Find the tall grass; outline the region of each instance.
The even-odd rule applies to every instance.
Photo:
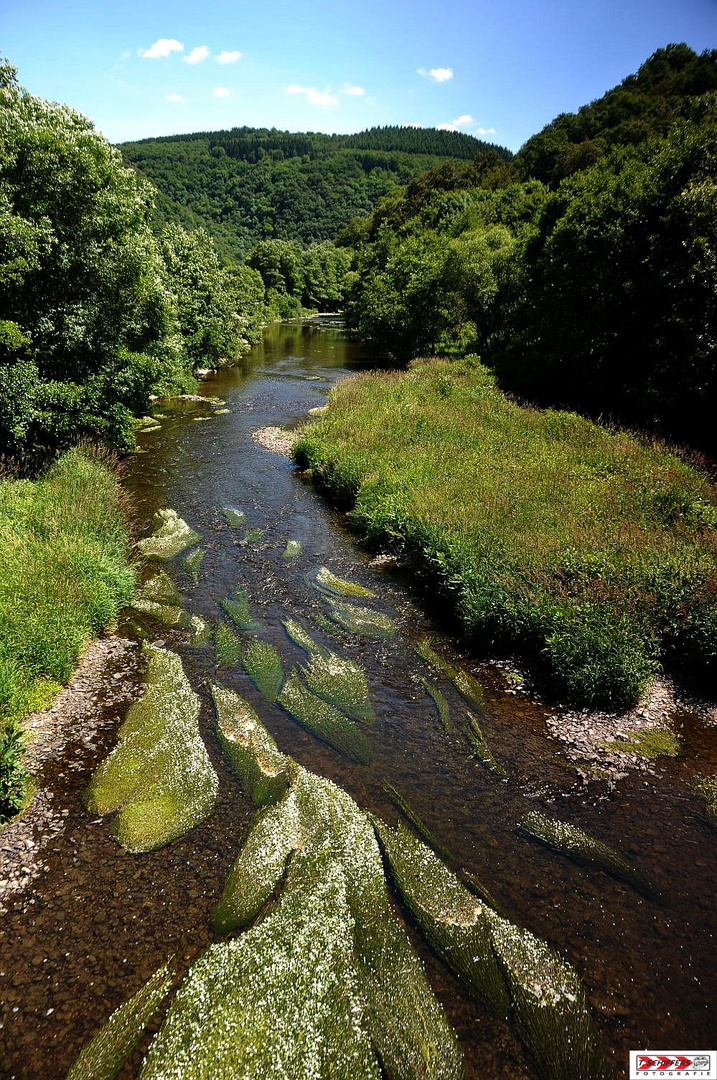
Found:
[[[5,479],[0,482],[0,822],[17,810],[24,799],[20,723],[25,715],[46,703],[68,679],[87,641],[111,622],[132,595],[135,575],[128,562],[128,543],[119,484],[103,459],[75,449],[63,456],[36,481]]]
[[[502,395],[475,357],[461,360],[419,360],[405,373],[371,373],[341,382],[333,392],[329,412],[305,430],[293,453],[340,502],[351,507],[350,519],[368,542],[395,550],[410,563],[418,580],[440,594],[458,620],[457,629],[483,649],[520,650],[533,656],[555,690],[574,703],[622,705],[636,703],[650,676],[664,665],[707,678],[714,674],[717,654],[717,560],[715,491],[702,473],[660,445],[647,445],[625,432],[612,432],[572,413],[523,408]]]

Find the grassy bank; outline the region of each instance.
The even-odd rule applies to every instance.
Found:
[[[328,413],[305,430],[293,453],[339,502],[351,507],[351,520],[368,542],[401,553],[422,583],[440,593],[457,619],[457,627],[474,645],[493,650],[518,650],[535,658],[553,689],[575,703],[632,705],[659,666],[707,678],[713,675],[717,657],[717,509],[714,489],[700,472],[660,447],[645,446],[625,432],[612,433],[574,414],[519,407],[495,389],[491,376],[474,358],[418,361],[406,373],[374,373],[343,381],[334,391]]]
[[[109,624],[132,594],[135,576],[128,563],[128,542],[122,513],[120,488],[114,475],[101,461],[75,450],[68,452],[37,481],[5,479],[0,482],[0,821],[13,814],[23,802],[25,780],[21,758],[21,720],[30,712],[44,705],[69,677],[87,640]]]

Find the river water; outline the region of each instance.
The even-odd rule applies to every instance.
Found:
[[[171,506],[200,533],[205,559],[196,583],[173,562],[169,567],[190,611],[216,623],[220,602],[239,583],[248,593],[261,638],[276,645],[287,670],[302,658],[281,627],[287,615],[300,620],[318,640],[355,658],[366,671],[378,720],[370,732],[376,758],[371,766],[355,766],[295,724],[279,707],[266,704],[240,668],[219,671],[219,679],[249,699],[282,748],[313,771],[337,781],[363,806],[394,822],[398,815],[382,786],[390,780],[450,853],[454,869],[476,875],[513,919],[547,940],[575,965],[586,986],[599,1031],[619,1077],[626,1076],[628,1049],[707,1048],[713,1042],[715,897],[717,884],[714,836],[689,785],[693,774],[715,764],[715,732],[687,712],[672,718],[684,737],[680,757],[658,759],[653,772],[631,773],[615,784],[582,780],[546,729],[548,706],[515,688],[502,667],[465,656],[450,636],[450,618],[414,597],[398,572],[376,566],[348,532],[343,515],[331,509],[288,461],[250,438],[256,428],[299,423],[338,379],[370,365],[370,358],[337,330],[301,324],[268,327],[263,343],[237,367],[203,384],[200,394],[224,398],[228,414],[198,403],[176,402],[158,409],[161,427],[140,437],[142,452],[130,460],[124,481],[136,507],[138,535],[148,534],[155,510]],[[151,638],[177,651],[202,702],[202,733],[220,779],[220,796],[209,820],[159,852],[136,856],[121,851],[102,822],[93,821],[82,808],[82,795],[95,766],[114,744],[119,718],[108,701],[96,742],[70,769],[61,758],[41,779],[68,810],[65,831],[51,842],[42,883],[32,896],[19,899],[2,923],[0,1073],[4,1080],[50,1080],[64,1075],[79,1049],[115,1009],[172,953],[186,967],[213,938],[207,923],[252,811],[217,748],[208,686],[218,673],[212,647],[191,647],[186,634],[143,620]],[[470,999],[408,924],[432,983],[465,1048],[468,1077],[486,1080],[532,1077],[510,1029]],[[652,874],[669,898],[660,906],[599,870],[586,870],[522,835],[516,824],[533,808],[574,823],[623,852]],[[397,636],[381,642],[323,632],[310,620],[327,612],[325,600],[311,582],[320,565],[377,593],[371,604],[398,620]],[[442,656],[471,668],[485,685],[484,735],[510,779],[501,781],[476,762],[465,734],[465,705],[453,688],[414,652],[415,641],[429,633]],[[447,735],[419,678],[438,684],[452,708],[455,730]],[[231,528],[219,510],[226,505],[245,511],[246,528]],[[288,563],[281,555],[289,539],[301,542],[302,556]],[[122,1077],[134,1076],[146,1039]],[[119,628],[128,637],[134,633],[129,614]]]

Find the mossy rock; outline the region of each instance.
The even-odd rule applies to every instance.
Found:
[[[370,703],[368,686],[364,672],[358,664],[327,649],[314,650],[310,655],[308,664],[301,667],[301,672],[306,684],[313,693],[324,701],[335,706],[353,719],[365,722],[375,721],[375,713]]]
[[[222,600],[221,605],[224,611],[239,630],[252,631],[258,629],[258,622],[252,617],[246,592],[243,588],[238,587],[232,590],[228,598]]]
[[[263,536],[265,531],[261,528],[252,528],[245,533],[244,540],[245,543],[252,544],[257,543]]]
[[[373,749],[370,741],[356,723],[332,705],[318,697],[301,682],[297,669],[294,669],[286,681],[278,698],[278,702],[298,723],[349,759],[359,764],[369,765],[373,757]]]
[[[212,629],[211,624],[198,615],[194,614],[189,614],[189,620],[188,627],[191,632],[190,643],[194,646],[206,646],[211,642],[212,634]]]
[[[214,631],[214,641],[218,662],[224,666],[234,666],[240,661],[242,654],[242,642],[224,622],[218,622]]]
[[[195,584],[196,584],[204,560],[205,554],[201,548],[197,548],[186,556],[181,562],[182,567],[192,578]]]
[[[260,806],[279,801],[287,791],[292,764],[291,759],[279,751],[272,737],[249,704],[234,692],[217,685],[212,685],[212,692],[217,718],[217,733],[221,744],[234,769],[240,778],[245,792],[255,805]]]
[[[204,954],[179,991],[166,1022],[148,1054],[142,1080],[164,1077],[170,1065],[183,1077],[316,1077],[352,1080],[353,1075],[400,1080],[462,1080],[462,1053],[389,900],[380,853],[369,819],[341,788],[291,762],[290,786],[282,800],[257,816],[232,871],[212,922],[219,932],[233,931],[263,915],[243,935]]]
[[[468,737],[475,754],[487,770],[502,778],[507,778],[507,773],[503,766],[498,763],[492,753],[486,741],[481,728],[477,720],[472,714],[468,712]]]
[[[430,943],[474,996],[488,1005],[499,1016],[508,1018],[541,1080],[607,1080],[611,1073],[595,1034],[585,992],[576,972],[543,941],[502,917],[471,894],[437,856],[403,825],[393,830],[380,821],[374,823],[400,893]]]
[[[173,509],[161,509],[154,516],[154,531],[151,536],[139,541],[135,546],[145,557],[166,560],[174,557],[190,546],[197,543],[199,536]]]
[[[625,739],[600,743],[601,748],[613,752],[636,753],[645,758],[654,759],[664,756],[671,757],[678,757],[680,750],[680,740],[670,729],[652,728],[651,729],[629,730],[625,732]]]
[[[66,1080],[114,1080],[135,1050],[147,1025],[156,1013],[176,981],[176,976],[169,963],[159,969],[135,995],[113,1012],[108,1021],[83,1049],[67,1074]]]
[[[277,651],[273,646],[265,642],[255,640],[248,645],[243,656],[243,667],[260,693],[270,702],[274,702],[279,695],[284,679],[284,674],[281,660]]]
[[[314,653],[326,654],[330,651],[315,642],[301,624],[290,618],[282,622],[287,634],[287,635],[293,643],[297,645],[310,655]]]
[[[185,676],[180,659],[172,652],[145,644],[143,651],[148,660],[145,694],[131,706],[118,734],[118,744],[93,775],[85,800],[89,812],[102,815],[118,812],[110,829],[122,846],[132,852],[149,851],[161,847],[187,832],[211,814],[218,788],[218,779],[199,733],[198,721],[200,705]]]
[[[283,553],[282,558],[287,561],[291,561],[299,557],[302,550],[302,546],[300,542],[292,539],[288,541],[285,549]]]
[[[450,859],[450,852],[437,838],[400,792],[391,783],[384,783],[384,790],[392,802],[411,824],[420,837],[435,851]]]
[[[246,513],[238,508],[226,506],[221,508],[221,512],[228,524],[236,528],[242,527],[246,520]]]
[[[436,669],[444,672],[464,699],[482,714],[484,710],[485,703],[483,687],[474,676],[463,669],[456,667],[436,653],[432,646],[429,638],[423,638],[415,645],[415,651]]]
[[[521,824],[523,831],[553,849],[588,867],[601,869],[615,877],[626,882],[650,899],[663,900],[662,893],[651,878],[618,852],[603,842],[594,838],[576,826],[547,817],[537,811],[529,813]]]
[[[313,582],[320,592],[337,597],[371,597],[376,596],[372,591],[358,584],[347,581],[336,576],[327,567],[321,566]]]
[[[707,819],[712,826],[717,828],[717,775],[709,777],[701,777],[696,779],[693,785],[695,794],[704,801]]]
[[[372,609],[334,600],[328,598],[330,610],[329,617],[336,623],[349,633],[379,640],[388,638],[396,634],[396,623],[390,616]]]
[[[440,721],[446,733],[452,734],[453,730],[453,725],[450,716],[450,708],[446,699],[440,690],[423,678],[419,677],[419,681],[429,695],[432,699],[436,707]]]

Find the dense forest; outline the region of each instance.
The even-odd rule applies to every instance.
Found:
[[[157,221],[193,227],[202,224],[214,239],[223,257],[242,259],[257,241],[271,238],[306,243],[329,241],[354,217],[369,214],[380,199],[439,162],[451,159],[472,159],[477,155],[498,153],[506,161],[511,153],[462,133],[405,127],[388,127],[350,135],[298,134],[273,130],[245,128],[144,140],[119,146],[125,160],[158,187]]]

